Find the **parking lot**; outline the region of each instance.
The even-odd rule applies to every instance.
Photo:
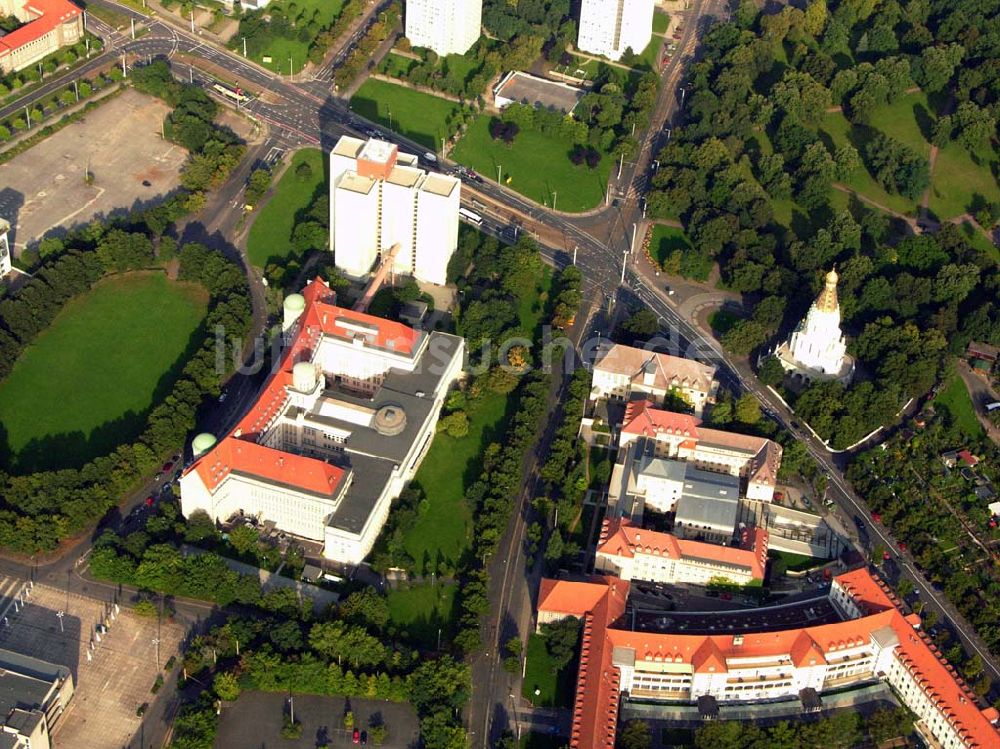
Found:
[[[91,112],[81,121],[68,126],[3,165],[4,178],[0,196],[0,216],[11,222],[15,255],[59,226],[66,229],[85,224],[96,217],[105,216],[158,201],[178,187],[180,168],[188,155],[184,149],[161,139],[161,125],[170,108],[165,103],[130,89]],[[94,177],[91,185],[84,181],[88,170]]]
[[[184,628],[164,620],[158,628],[156,620],[136,616],[123,607],[112,619],[113,606],[54,587],[35,584],[25,605],[8,609],[6,622],[0,623],[0,647],[66,666],[73,672],[76,686],[74,697],[53,731],[53,744],[58,749],[116,749],[126,745],[141,723],[136,711],[140,704],[156,699],[151,688],[160,670],[157,666],[157,638],[159,642],[160,667],[176,651]],[[0,578],[0,589],[20,589],[10,584],[11,578]],[[101,635],[94,630],[107,621],[107,632]]]
[[[244,692],[235,703],[227,703],[222,710],[217,737],[214,746],[218,749],[312,749],[324,742],[331,747],[345,747],[354,745],[351,731],[344,729],[343,717],[349,705],[360,733],[374,723],[380,723],[386,727],[386,737],[382,746],[388,749],[415,749],[418,745],[418,721],[412,707],[407,704],[361,699],[299,695],[294,696],[294,712],[296,721],[301,722],[303,729],[300,739],[286,739],[281,736],[281,730],[288,707],[288,696],[283,694],[256,692]]]

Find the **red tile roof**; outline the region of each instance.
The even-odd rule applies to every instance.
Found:
[[[613,749],[618,716],[620,671],[612,663],[612,648],[606,635],[609,626],[624,614],[629,584],[611,577],[596,577],[593,582],[583,583],[543,579],[540,588],[538,611],[565,613],[568,608],[579,610],[589,606],[584,614],[580,661],[571,729],[570,749]],[[572,603],[571,598],[577,598],[578,603]]]
[[[611,749],[614,745],[614,726],[617,719],[620,671],[611,661],[614,648],[634,649],[637,666],[643,661],[689,663],[695,672],[726,672],[729,668],[725,659],[767,656],[787,657],[795,666],[817,665],[840,651],[867,644],[874,633],[890,627],[898,640],[896,655],[959,733],[965,746],[971,749],[990,749],[1000,746],[1000,735],[993,724],[1000,715],[993,707],[980,710],[975,697],[949,664],[943,660],[925,634],[917,630],[888,600],[877,581],[864,568],[834,578],[850,591],[862,608],[881,607],[876,613],[852,620],[806,628],[741,635],[707,635],[659,634],[614,629],[610,626],[624,611],[624,602],[619,602],[605,583],[599,587],[604,594],[585,617],[583,652],[579,668],[570,749]]]
[[[607,586],[614,584],[622,584],[628,587],[628,583],[609,576],[596,576],[590,581],[574,581],[543,578],[540,584],[537,608],[538,612],[546,612],[570,616],[582,617],[587,613],[593,611],[599,600],[607,595]]]
[[[203,458],[195,464],[195,469],[210,492],[214,492],[232,472],[287,485],[314,494],[333,497],[339,493],[345,471],[324,461],[288,453],[234,437],[226,437]]]
[[[661,432],[686,436],[696,440],[699,436],[698,427],[702,421],[691,415],[662,410],[657,408],[653,402],[644,399],[628,402],[623,421],[622,432],[649,437],[654,437]]]
[[[0,38],[0,57],[10,54],[19,48],[43,37],[61,24],[82,14],[82,10],[68,0],[28,0],[22,5],[27,14],[38,17]]]
[[[396,322],[337,306],[334,302],[335,296],[320,278],[315,278],[303,292],[307,305],[300,324],[300,329],[315,329],[326,335],[347,340],[363,339],[366,346],[371,346],[406,356],[413,356],[416,352],[423,333],[402,323]]]
[[[597,553],[633,558],[636,552],[668,557],[672,559],[693,558],[711,561],[749,569],[754,579],[763,579],[766,562],[769,535],[765,529],[754,528],[753,544],[749,550],[677,538],[671,534],[654,531],[633,526],[630,520],[624,518],[603,521]]]
[[[845,589],[851,596],[862,611],[869,614],[896,608],[893,600],[894,596],[881,579],[874,577],[864,568],[860,568],[853,571],[838,575],[834,578],[835,582]]]
[[[231,471],[285,484],[313,493],[334,495],[344,472],[324,461],[268,448],[256,443],[286,405],[294,363],[311,360],[322,335],[351,339],[356,335],[344,325],[360,326],[372,332],[365,336],[366,344],[412,356],[422,333],[404,325],[335,306],[336,294],[317,276],[303,291],[306,307],[294,329],[295,337],[283,352],[280,366],[268,381],[258,397],[229,435],[187,469],[185,473],[196,470],[209,491],[214,492]]]

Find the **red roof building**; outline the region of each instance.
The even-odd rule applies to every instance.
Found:
[[[833,578],[831,598],[848,617],[853,610],[861,615],[840,622],[778,631],[738,634],[700,635],[632,631],[620,626],[625,609],[620,593],[605,578],[582,598],[592,609],[584,615],[584,634],[570,744],[571,749],[613,749],[620,699],[630,695],[647,703],[658,700],[696,702],[701,696],[711,696],[721,704],[797,699],[804,688],[821,692],[886,680],[900,698],[920,719],[916,727],[942,745],[981,749],[1000,747],[996,709],[979,707],[978,700],[919,627],[919,616],[901,614],[881,581],[862,569]],[[549,597],[564,582],[548,583]]]
[[[68,0],[3,0],[0,9],[5,15],[14,16],[25,24],[0,38],[0,71],[7,73],[22,69],[37,62],[62,47],[74,44],[83,38],[83,11]]]

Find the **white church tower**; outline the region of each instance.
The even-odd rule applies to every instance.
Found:
[[[778,349],[776,354],[786,370],[807,380],[833,380],[848,381],[853,373],[854,361],[846,352],[846,342],[840,327],[841,319],[837,291],[838,276],[834,268],[826,275],[824,287],[810,308],[804,320],[796,327],[789,340]]]

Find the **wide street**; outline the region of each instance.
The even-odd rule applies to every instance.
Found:
[[[828,474],[831,497],[845,518],[863,520],[868,530],[852,539],[867,557],[877,543],[889,549],[901,574],[912,580],[927,608],[937,611],[942,622],[950,621],[966,648],[980,655],[990,674],[1000,679],[1000,666],[954,608],[929,583],[884,528],[871,521],[867,506],[844,479],[842,463],[768,390],[758,384],[747,362],[727,355],[710,335],[680,313],[682,298],[670,296],[658,276],[633,246],[633,227],[642,219],[642,195],[655,168],[654,158],[676,120],[683,96],[680,90],[686,64],[697,54],[697,42],[710,20],[728,13],[727,0],[704,0],[692,3],[674,59],[666,68],[651,127],[644,137],[637,160],[623,165],[620,178],[613,176],[606,207],[579,216],[553,212],[490,180],[465,181],[467,203],[501,228],[513,223],[541,238],[546,259],[559,267],[575,260],[588,284],[588,296],[598,307],[607,302],[645,305],[659,317],[668,350],[714,364],[725,387],[755,394],[766,413],[797,437]],[[15,109],[30,103],[51,87],[61,85],[124,52],[128,63],[160,55],[172,59],[176,74],[204,82],[212,81],[212,70],[224,71],[227,79],[238,81],[253,98],[245,112],[270,127],[268,139],[252,148],[241,170],[208,207],[203,234],[234,252],[234,237],[240,213],[237,198],[254,159],[262,159],[271,147],[291,149],[308,144],[328,149],[342,135],[373,127],[330,92],[330,72],[343,52],[333,51],[330,64],[303,81],[279,77],[189,31],[182,23],[147,17],[108,0],[94,2],[141,21],[149,32],[133,42],[127,29],[113,32],[92,19],[90,29],[105,36],[108,48],[104,54],[9,106]],[[531,621],[531,596],[537,581],[537,570],[525,574],[522,554],[525,504],[531,492],[523,492],[503,547],[509,551],[491,562],[491,614],[485,628],[486,654],[474,660],[474,695],[468,710],[468,726],[478,746],[487,746],[519,708],[519,683],[498,667],[497,647],[509,621],[523,638]],[[72,578],[73,564],[90,545],[89,538],[58,562],[38,570],[48,578],[64,575],[76,589],[84,588]],[[259,279],[252,277],[256,331],[262,331],[266,316]],[[377,127],[386,139],[421,154],[423,147]],[[253,379],[244,377],[235,404],[253,395]],[[534,463],[544,455],[545,437],[529,471],[529,486],[534,477]],[[585,320],[577,331],[579,344],[590,328]]]

